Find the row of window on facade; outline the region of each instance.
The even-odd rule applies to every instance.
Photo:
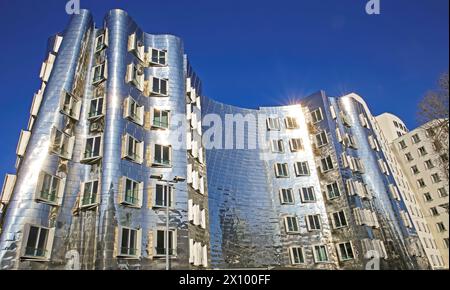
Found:
[[[310,169],[308,161],[300,161],[294,163],[294,168],[295,176],[299,177],[304,176],[310,176]],[[277,163],[274,165],[275,173],[276,178],[289,178],[290,174],[289,171],[289,167],[288,163]],[[330,155],[321,159],[321,169],[322,173],[324,173],[333,170],[335,165],[334,166],[332,158]]]
[[[21,252],[21,258],[40,261],[46,261],[50,260],[55,236],[55,228],[50,228],[28,224],[26,224],[23,233],[23,242]],[[172,228],[168,230],[164,228],[159,228],[148,232],[148,238],[149,244],[146,251],[151,258],[165,257],[167,252],[174,259],[177,255],[177,230]],[[115,252],[115,256],[119,258],[138,259],[142,257],[142,229],[138,228],[122,227],[118,227],[116,237],[117,250]],[[207,267],[208,263],[207,258],[207,245],[200,243],[194,242],[191,238],[189,248],[189,261],[192,265]]]

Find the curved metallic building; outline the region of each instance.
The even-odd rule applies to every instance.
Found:
[[[66,30],[49,40],[48,54],[41,70],[42,86],[34,97],[29,125],[21,134],[17,150],[17,174],[6,176],[2,191],[0,214],[0,269],[164,269],[168,251],[171,269],[238,268],[361,269],[419,269],[428,267],[421,245],[382,148],[376,122],[363,100],[356,94],[335,98],[320,92],[304,99],[297,105],[249,110],[222,104],[202,96],[201,82],[190,66],[179,38],[169,35],[151,35],[143,32],[123,10],[111,10],[106,17],[102,27],[97,29],[88,10],[73,16]],[[169,213],[169,225],[167,229],[167,208]]]

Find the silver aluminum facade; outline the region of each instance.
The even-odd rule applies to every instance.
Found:
[[[165,212],[150,205],[156,181],[150,179],[151,174],[165,174],[166,179],[176,176],[188,177],[187,183],[176,184],[174,205],[171,211],[170,228],[176,230],[177,243],[176,256],[171,259],[171,268],[193,269],[191,239],[207,247],[206,258],[208,268],[247,268],[288,267],[314,269],[362,269],[367,262],[361,240],[379,240],[384,243],[387,256],[381,262],[381,268],[404,269],[427,268],[422,259],[414,228],[408,227],[399,212],[405,209],[403,201],[394,199],[389,191],[389,184],[395,184],[394,180],[380,170],[378,160],[385,158],[383,152],[373,150],[367,140],[369,134],[375,136],[373,119],[364,102],[356,96],[332,98],[321,92],[305,99],[298,105],[250,110],[222,104],[205,97],[201,98],[201,112],[203,116],[213,113],[225,118],[226,114],[252,115],[254,119],[247,124],[257,127],[265,122],[257,119],[259,114],[283,119],[287,116],[296,117],[300,128],[293,130],[281,129],[279,137],[285,142],[285,154],[271,153],[269,148],[248,149],[248,143],[241,149],[206,149],[206,165],[187,148],[172,148],[172,167],[156,168],[150,162],[153,144],[175,144],[179,137],[171,130],[164,132],[151,129],[146,122],[140,126],[123,118],[123,102],[129,95],[145,108],[146,121],[152,107],[165,108],[174,114],[191,115],[192,105],[186,92],[194,90],[201,96],[201,84],[188,62],[180,39],[170,35],[150,35],[143,32],[123,10],[112,10],[105,18],[104,27],[96,29],[89,11],[73,16],[67,28],[61,35],[63,39],[56,56],[51,74],[43,89],[43,99],[37,115],[32,117],[29,130],[31,134],[25,154],[19,157],[15,185],[10,198],[2,205],[0,251],[0,269],[65,269],[73,257],[74,250],[79,254],[81,269],[164,269],[164,260],[154,256],[155,229],[165,228]],[[125,81],[128,64],[138,62],[128,48],[129,36],[135,33],[140,45],[167,51],[168,66],[144,67],[144,80],[153,76],[169,80],[169,97],[149,97]],[[88,106],[97,86],[105,87],[105,113],[99,121],[102,138],[102,158],[87,164],[81,161],[86,138],[91,136]],[[25,228],[27,224],[56,229],[48,261],[38,261],[23,258]],[[59,207],[34,200],[39,174],[42,170],[66,179],[63,198]],[[49,153],[50,138],[53,126],[76,137],[73,156],[69,161]],[[120,227],[141,230],[138,258],[117,257]],[[120,196],[122,189],[119,182],[124,175],[143,184],[142,208],[122,206]],[[126,132],[145,143],[145,161],[141,164],[122,159],[122,137]],[[97,178],[101,181],[100,199],[98,205],[87,210],[78,208],[82,183]],[[62,90],[74,93],[82,100],[81,114],[77,122],[59,112]],[[189,199],[208,211],[205,230],[189,222]],[[377,214],[379,227],[359,225],[353,216],[354,208],[367,208]],[[372,196],[370,200],[349,194],[346,179],[353,179],[363,182]],[[340,158],[344,152],[364,163],[364,173],[356,173],[344,167]],[[190,185],[189,178],[193,169],[203,175],[206,189],[202,195]],[[105,59],[107,63],[107,74],[100,84],[92,85],[93,68]],[[353,136],[359,149],[351,149],[339,142],[335,132],[337,127]],[[293,188],[294,205],[281,205],[278,191],[283,188]],[[287,235],[284,220],[285,216],[293,216],[299,221],[299,233]],[[317,199],[310,203],[302,202],[298,191],[303,187],[313,187]],[[307,215],[320,215],[321,231],[308,231],[305,219]],[[277,162],[289,164],[290,177],[281,179],[275,177],[274,167]],[[337,229],[333,226],[332,213],[344,210],[348,226]],[[298,161],[308,161],[310,174],[296,178],[293,165]],[[109,36],[104,55],[99,56],[95,47],[96,37],[105,33]],[[341,259],[338,243],[351,242],[354,259]],[[289,153],[289,138],[302,138],[304,148],[295,154]],[[291,247],[303,248],[304,262],[292,266]],[[329,199],[326,193],[327,184],[336,181],[341,195],[335,199]],[[326,146],[316,147],[315,133],[326,130],[329,142]],[[327,248],[327,261],[318,261],[313,252],[319,244]],[[335,169],[321,173],[321,159],[330,155]],[[311,113],[320,106],[324,119],[312,125]],[[193,140],[201,137],[201,130],[192,130],[191,125],[185,125]],[[258,133],[246,131],[261,142],[265,146],[271,141]],[[369,125],[364,127],[359,122],[360,113],[367,117]],[[340,112],[344,112],[352,126],[344,126]],[[331,106],[337,115],[333,117]]]

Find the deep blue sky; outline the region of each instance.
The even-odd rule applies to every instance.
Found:
[[[109,9],[121,8],[127,11],[146,32],[153,33],[170,33],[182,37],[192,64],[203,80],[205,94],[215,99],[238,106],[253,107],[264,105],[280,105],[322,89],[333,95],[354,91],[362,95],[368,102],[374,115],[387,111],[402,117],[410,128],[416,126],[416,104],[427,90],[435,87],[439,74],[448,70],[449,56],[449,0],[381,0],[383,14],[371,17],[365,13],[366,0],[222,0],[119,0],[81,0],[81,6],[93,12],[98,24]],[[15,150],[21,128],[26,128],[33,94],[41,84],[38,78],[40,66],[44,58],[47,38],[65,27],[69,18],[65,11],[66,0],[0,0],[0,62],[2,69],[0,73],[0,131],[3,135],[0,145],[0,175],[14,171]]]

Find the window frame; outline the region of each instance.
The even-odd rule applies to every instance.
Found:
[[[310,170],[309,163],[308,161],[296,161],[294,164],[294,166],[296,177],[310,176],[311,174]],[[305,171],[306,168],[306,173]],[[300,168],[299,166],[300,164]],[[301,172],[300,170],[301,168]]]

